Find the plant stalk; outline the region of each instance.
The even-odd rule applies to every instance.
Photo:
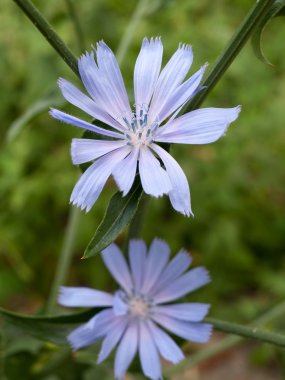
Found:
[[[177,374],[202,362],[213,357],[218,354],[222,352],[235,346],[243,341],[243,337],[235,335],[230,335],[216,343],[216,344],[198,352],[175,366],[168,369],[164,372],[167,376],[171,376]],[[285,301],[283,301],[274,306],[269,308],[270,309],[250,323],[250,326],[260,327],[265,325],[283,316],[285,312]],[[183,348],[186,349],[191,343],[186,343]],[[252,338],[256,339],[256,336],[252,337]]]
[[[218,82],[249,39],[252,35],[257,25],[272,6],[275,0],[260,0],[255,2],[255,4],[251,9],[246,17],[238,29],[229,42],[227,46],[220,56],[219,56],[203,82],[202,85],[206,87],[204,90],[199,92],[189,103],[183,113],[189,112],[200,107],[203,102]]]

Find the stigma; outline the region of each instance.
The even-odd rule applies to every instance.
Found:
[[[143,146],[147,146],[151,144],[154,136],[159,126],[158,121],[150,122],[148,116],[148,109],[143,106],[137,106],[137,112],[132,115],[131,122],[125,117],[122,118],[126,127],[125,137],[128,141],[128,145],[135,146],[139,145]]]

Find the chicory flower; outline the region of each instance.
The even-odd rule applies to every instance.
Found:
[[[144,192],[158,198],[167,193],[174,209],[187,216],[191,215],[190,192],[187,179],[181,167],[169,153],[159,145],[160,143],[193,144],[207,144],[215,141],[225,134],[228,125],[238,117],[240,107],[230,108],[207,108],[195,110],[181,116],[177,116],[184,105],[199,91],[199,87],[206,65],[185,81],[184,80],[192,64],[193,54],[190,45],[180,44],[177,50],[161,71],[163,48],[160,38],[144,38],[141,49],[136,61],[134,72],[134,90],[135,106],[132,110],[117,60],[109,47],[102,40],[95,47],[96,61],[93,52],[82,55],[78,62],[80,76],[89,96],[86,95],[65,79],[59,79],[59,86],[65,99],[95,119],[94,125],[56,109],[50,111],[52,116],[61,121],[93,132],[104,137],[99,139],[73,139],[71,150],[72,161],[76,165],[88,162],[93,162],[81,177],[74,188],[70,201],[82,209],[89,211],[98,198],[108,178],[112,175],[124,196],[130,191],[138,169]],[[96,120],[105,123],[107,128],[96,126]]]
[[[68,307],[106,307],[86,323],[72,331],[68,336],[68,340],[74,351],[103,339],[97,362],[100,363],[108,357],[114,348],[118,346],[115,356],[114,370],[116,379],[123,379],[128,368],[138,351],[143,373],[152,380],[158,380],[162,379],[160,356],[175,364],[184,359],[184,355],[181,349],[164,329],[186,340],[201,343],[207,342],[211,336],[212,325],[201,322],[209,310],[209,304],[197,303],[171,303],[211,281],[208,272],[203,266],[188,270],[191,263],[191,256],[182,249],[170,262],[170,248],[163,240],[154,239],[148,252],[145,243],[141,240],[131,240],[129,247],[129,265],[118,247],[113,243],[101,253],[106,266],[121,288],[113,294],[85,287],[61,287],[58,303]]]

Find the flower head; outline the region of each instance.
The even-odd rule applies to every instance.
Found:
[[[177,363],[184,358],[183,352],[170,336],[163,331],[162,327],[182,338],[195,342],[203,343],[209,340],[212,328],[210,324],[200,323],[208,311],[210,305],[198,303],[190,303],[168,304],[171,302],[207,284],[210,280],[208,272],[204,267],[187,270],[191,263],[191,257],[183,249],[169,262],[170,251],[168,246],[163,240],[155,239],[152,243],[148,253],[145,243],[141,240],[131,240],[129,248],[129,266],[120,250],[114,243],[101,253],[105,264],[121,288],[112,295],[95,289],[75,287],[62,287],[60,293],[58,302],[62,305],[70,307],[107,307],[91,318],[88,322],[72,331],[68,336],[68,340],[74,350],[90,345],[103,338],[103,341],[97,362],[100,363],[107,358],[116,345],[118,345],[115,357],[115,375],[118,380],[122,379],[134,357],[138,351],[143,372],[146,376],[154,380],[162,379],[161,372],[160,356],[173,363]]]
[[[230,108],[208,108],[196,110],[177,117],[183,106],[199,91],[199,87],[206,65],[185,81],[184,80],[191,66],[193,57],[190,45],[180,44],[177,50],[161,71],[163,48],[160,38],[150,39],[144,38],[140,52],[136,61],[134,73],[134,89],[135,105],[132,111],[119,67],[114,54],[104,42],[99,42],[95,48],[96,62],[94,58],[94,52],[83,55],[78,62],[80,76],[89,96],[85,95],[71,83],[63,79],[59,79],[59,85],[65,99],[97,120],[107,124],[107,129],[92,124],[53,108],[50,113],[55,118],[66,123],[94,132],[105,137],[105,139],[74,139],[71,148],[72,161],[75,165],[94,161],[80,178],[71,195],[71,203],[89,211],[99,196],[108,178],[112,175],[124,196],[128,193],[132,186],[138,168],[141,181],[145,193],[158,197],[168,193],[173,208],[187,216],[191,214],[189,185],[183,170],[167,151],[161,147],[159,143],[207,144],[217,140],[224,134],[229,124],[238,117],[240,107]]]

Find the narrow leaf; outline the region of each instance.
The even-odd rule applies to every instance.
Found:
[[[39,100],[32,105],[10,125],[6,135],[6,141],[9,143],[13,141],[18,135],[25,126],[26,125],[39,114],[53,106],[57,105],[58,106],[65,104],[65,100],[61,98],[49,95],[46,97]]]
[[[122,197],[122,193],[119,191],[112,197],[109,204],[104,217],[96,232],[86,249],[83,258],[88,258],[94,256],[105,248],[114,241],[117,237],[131,221],[136,212],[143,193],[139,178],[137,178],[130,192],[124,197]]]
[[[3,319],[7,323],[22,332],[44,341],[49,341],[58,344],[67,344],[66,337],[72,328],[74,328],[76,324],[83,323],[87,321],[98,312],[101,310],[99,309],[92,309],[79,313],[52,317],[34,316],[28,316],[8,311],[4,309],[0,308],[0,319]]]
[[[266,57],[264,53],[261,45],[262,43],[262,35],[264,31],[266,26],[270,20],[276,17],[285,15],[285,0],[276,0],[268,11],[260,21],[257,26],[255,31],[252,37],[251,41],[254,52],[257,58],[261,60],[264,64],[272,65],[272,64]]]

